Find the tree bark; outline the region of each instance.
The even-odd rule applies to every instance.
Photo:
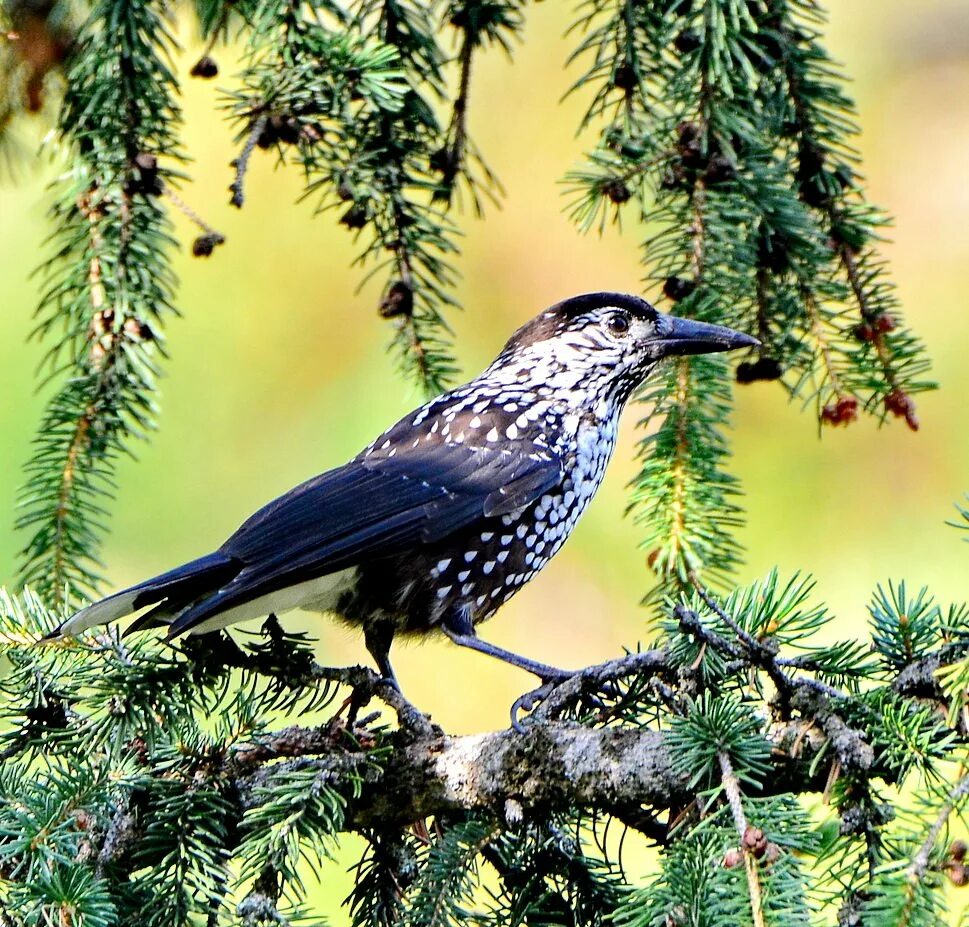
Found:
[[[510,729],[491,733],[417,741],[395,752],[379,781],[365,788],[360,798],[348,808],[348,820],[359,827],[407,823],[434,814],[489,809],[509,817],[522,810],[615,805],[648,805],[664,808],[691,800],[685,777],[673,769],[669,750],[661,731],[607,728],[591,729],[574,724],[552,723],[529,727],[524,734]]]

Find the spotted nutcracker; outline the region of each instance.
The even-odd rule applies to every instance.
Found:
[[[756,339],[731,329],[667,316],[639,297],[607,292],[575,296],[551,307],[517,330],[488,369],[468,383],[433,399],[387,430],[349,463],[308,480],[254,513],[218,550],[88,606],[66,621],[52,636],[70,635],[145,609],[128,631],[167,624],[169,637],[210,632],[241,621],[299,608],[332,614],[363,629],[367,647],[387,679],[396,681],[388,654],[396,634],[426,634],[440,628],[454,643],[497,657],[551,682],[568,674],[480,640],[475,629],[536,574],[562,546],[598,488],[615,445],[619,415],[634,389],[668,356],[716,352],[757,345]]]

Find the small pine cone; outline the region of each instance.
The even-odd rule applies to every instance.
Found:
[[[399,316],[410,316],[413,311],[413,292],[411,286],[403,281],[396,281],[391,286],[379,305],[379,314],[384,318],[391,318]]]
[[[965,841],[961,840],[955,840],[950,844],[949,851],[949,855],[952,860],[960,862],[965,859],[967,852],[967,845]]]
[[[919,423],[915,413],[915,404],[909,395],[900,389],[895,389],[884,398],[886,410],[898,417],[904,418],[909,428],[914,431],[919,430]]]
[[[301,137],[300,124],[297,118],[291,115],[279,115],[271,117],[270,122],[279,141],[284,144],[294,145],[298,143]]]
[[[946,873],[950,881],[954,886],[963,887],[969,882],[969,874],[965,865],[961,862],[954,862],[946,866]]]
[[[195,257],[207,257],[211,255],[216,247],[224,242],[224,236],[218,233],[213,232],[198,236],[194,241],[192,247],[192,252]]]
[[[683,121],[677,127],[677,149],[686,165],[697,168],[702,167],[704,158],[703,141],[703,132],[701,127],[698,123],[690,121]]]
[[[751,825],[747,825],[742,838],[742,846],[745,850],[749,850],[755,857],[760,858],[765,854],[768,845],[768,841],[764,833],[761,829]]]
[[[691,29],[687,29],[677,35],[673,42],[674,49],[682,54],[688,54],[700,48],[702,41],[700,34],[695,30]]]
[[[269,148],[279,140],[274,120],[271,118],[265,121],[255,143],[260,148],[264,150]]]
[[[339,221],[349,229],[359,229],[365,226],[368,220],[368,211],[365,202],[355,202],[343,215]]]
[[[729,159],[721,154],[711,159],[704,174],[704,178],[708,186],[715,186],[733,180],[736,176],[736,167]]]
[[[191,77],[196,77],[204,79],[211,79],[218,75],[219,71],[216,61],[207,55],[200,58],[192,67],[190,73]]]
[[[134,175],[129,177],[125,185],[125,190],[129,195],[139,193],[147,196],[161,194],[164,188],[162,179],[159,174],[157,156],[147,152],[140,152],[132,159],[132,166],[135,170]]]
[[[755,362],[745,361],[738,365],[736,373],[736,383],[747,384],[757,381],[770,381],[779,379],[783,374],[783,368],[779,360],[767,356],[758,358]]]
[[[743,863],[743,851],[738,847],[732,847],[725,852],[722,861],[722,866],[729,869],[735,868]]]
[[[821,413],[821,422],[835,426],[842,424],[849,424],[857,419],[857,409],[858,403],[856,398],[849,396],[842,396],[835,402],[824,406]]]
[[[874,341],[876,334],[875,328],[867,322],[863,322],[855,327],[853,331],[854,336],[860,341],[866,342],[870,342]]]
[[[612,202],[618,205],[625,203],[631,198],[632,193],[623,181],[617,178],[608,181],[603,185],[602,190],[603,195],[607,196]]]
[[[878,333],[883,334],[892,331],[896,326],[895,320],[890,314],[884,313],[880,313],[873,321],[875,329]]]
[[[135,737],[128,742],[125,746],[132,752],[137,762],[141,765],[147,765],[150,759],[147,741],[141,737]]]
[[[764,861],[766,865],[770,865],[776,862],[780,858],[782,851],[780,847],[772,841],[767,843],[766,850],[764,856]]]
[[[619,89],[626,91],[634,89],[637,85],[638,81],[635,69],[630,65],[625,63],[618,66],[613,73],[612,82],[613,86]]]
[[[689,296],[694,292],[696,285],[695,281],[691,279],[674,276],[670,276],[664,281],[663,291],[666,296],[673,301],[679,301]]]

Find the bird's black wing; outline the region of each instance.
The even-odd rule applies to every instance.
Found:
[[[224,610],[266,594],[374,559],[397,554],[419,545],[438,541],[483,517],[506,514],[528,504],[562,482],[562,463],[551,451],[528,442],[485,440],[497,422],[487,415],[467,415],[479,425],[462,432],[461,418],[451,420],[450,437],[464,437],[460,444],[446,437],[427,419],[419,429],[408,418],[385,434],[372,448],[344,466],[311,479],[272,502],[250,517],[219,551],[242,565],[240,572],[221,589],[181,614],[171,627],[171,634],[182,633]]]

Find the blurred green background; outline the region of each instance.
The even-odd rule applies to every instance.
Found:
[[[862,634],[873,584],[891,577],[929,584],[943,602],[966,596],[969,551],[945,521],[969,484],[969,327],[964,289],[969,252],[969,5],[963,0],[855,0],[831,3],[830,47],[850,73],[864,131],[859,141],[872,200],[892,211],[898,223],[886,251],[912,324],[927,342],[942,389],[921,399],[918,435],[895,423],[879,431],[868,421],[824,433],[774,385],[738,388],[734,464],[746,489],[748,558],[739,580],[757,578],[773,565],[815,573],[819,592],[839,617],[838,634]],[[275,171],[273,156],[256,151],[242,212],[228,207],[229,162],[235,151],[218,106],[234,62],[221,52],[222,76],[210,83],[187,78],[200,46],[183,28],[184,142],[194,161],[183,197],[229,240],[207,261],[190,257],[193,229],[179,219],[182,318],[170,324],[161,428],[152,442],[136,448],[140,461],[124,461],[105,560],[111,587],[119,587],[213,548],[257,506],[317,471],[340,464],[420,399],[410,385],[401,383],[383,349],[391,334],[376,312],[377,286],[355,292],[361,274],[347,268],[357,249],[331,213],[314,218],[312,203],[294,204],[301,189],[298,170]],[[543,3],[528,7],[525,41],[510,60],[498,51],[485,57],[473,78],[471,128],[509,193],[502,209],[489,209],[485,222],[464,215],[459,297],[465,310],[452,316],[462,370],[470,377],[488,361],[516,326],[554,300],[588,289],[641,289],[640,228],[628,221],[622,234],[580,237],[562,215],[561,177],[583,150],[574,133],[584,100],[558,101],[574,77],[562,64],[573,42],[563,37],[572,5]],[[623,514],[637,433],[633,408],[604,488],[561,555],[486,628],[496,643],[559,665],[586,665],[650,637],[649,616],[637,603],[649,585],[635,527]],[[41,346],[26,342],[39,284],[27,276],[40,263],[48,230],[43,172],[26,173],[0,192],[0,273],[4,305],[0,320],[0,524],[12,525],[16,489],[45,397],[34,389]],[[396,663],[406,693],[455,733],[505,725],[509,702],[533,681],[519,672],[442,642],[398,649]],[[339,664],[367,659],[359,637],[312,615],[285,619],[320,636],[320,659]],[[0,529],[0,580],[12,577],[23,538]]]
[[[830,48],[851,74],[863,132],[859,141],[872,200],[894,213],[897,225],[885,250],[910,320],[927,342],[942,389],[921,398],[918,435],[895,423],[878,431],[869,421],[818,435],[814,420],[768,383],[738,389],[734,465],[746,489],[748,559],[738,580],[757,578],[772,566],[815,573],[819,594],[838,616],[837,635],[865,634],[866,604],[875,583],[890,578],[928,584],[943,602],[967,596],[969,551],[945,521],[969,485],[969,324],[964,290],[969,253],[969,4],[962,0],[831,0]],[[391,333],[376,313],[377,286],[356,292],[360,272],[347,268],[357,249],[331,213],[314,218],[311,202],[294,205],[301,188],[297,170],[275,171],[272,156],[256,151],[243,211],[227,206],[233,135],[221,117],[219,89],[234,69],[231,54],[219,53],[222,76],[209,84],[187,78],[200,44],[183,28],[184,141],[195,162],[182,196],[229,240],[207,261],[190,257],[193,229],[179,218],[182,319],[170,324],[160,432],[119,469],[120,488],[104,557],[112,588],[132,582],[213,548],[257,506],[317,471],[338,465],[420,400],[413,388],[398,379],[383,349]],[[572,43],[563,37],[572,5],[548,2],[529,6],[525,41],[510,61],[498,51],[486,56],[473,77],[471,129],[509,192],[501,210],[489,209],[485,222],[463,216],[461,312],[452,316],[462,369],[470,377],[488,361],[515,327],[552,301],[587,289],[641,289],[639,246],[644,231],[628,221],[622,234],[580,237],[563,216],[560,177],[578,158],[584,141],[574,136],[584,101],[559,99],[575,76],[562,66]],[[635,525],[622,517],[633,463],[637,410],[630,410],[605,487],[561,554],[485,628],[489,640],[561,666],[586,665],[650,637],[651,616],[637,605],[649,583]],[[45,253],[48,172],[39,169],[0,189],[0,371],[0,571],[0,582],[12,578],[23,539],[11,532],[16,489],[46,394],[34,390],[41,346],[26,342],[39,284],[27,278]],[[395,662],[406,693],[452,733],[506,725],[508,704],[533,680],[508,667],[435,641],[398,649]],[[296,613],[284,621],[317,634],[321,659],[332,664],[367,660],[360,638],[320,618]],[[353,848],[345,848],[318,901],[328,912],[349,888]]]

